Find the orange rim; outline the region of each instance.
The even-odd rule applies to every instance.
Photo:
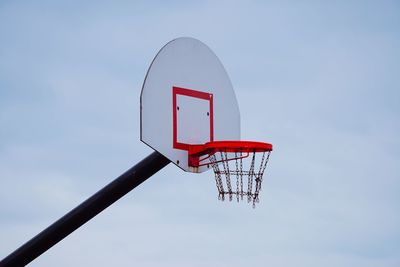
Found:
[[[216,152],[265,152],[273,150],[273,146],[269,143],[250,141],[215,141],[211,142],[208,142],[204,144],[200,145],[189,145],[189,155],[197,155],[199,156],[208,154],[212,154]]]

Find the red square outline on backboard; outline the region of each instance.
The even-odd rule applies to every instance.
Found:
[[[213,134],[214,130],[213,123],[213,94],[194,90],[178,87],[173,86],[173,123],[173,148],[184,150],[189,150],[189,144],[183,143],[178,142],[177,138],[178,134],[177,123],[177,95],[182,95],[190,97],[198,98],[200,99],[209,101],[210,109],[209,107],[210,113],[210,140],[208,141],[213,141]]]

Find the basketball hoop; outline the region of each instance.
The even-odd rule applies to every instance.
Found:
[[[237,99],[229,77],[221,62],[208,46],[198,40],[184,37],[173,40],[164,46],[158,53],[151,64],[146,76],[141,93],[140,115],[141,121],[140,133],[141,141],[167,158],[178,167],[184,171],[194,173],[202,173],[213,169],[220,200],[246,200],[254,204],[258,202],[263,176],[272,148],[271,144],[259,142],[241,141],[221,141],[225,140],[240,140],[241,127],[240,122],[240,112]]]
[[[206,143],[202,145],[189,145],[189,166],[196,168],[203,166],[212,167],[215,175],[216,185],[219,193],[218,198],[223,201],[227,196],[231,202],[235,195],[237,201],[247,199],[247,202],[253,202],[253,209],[259,201],[259,193],[261,189],[262,179],[265,170],[272,150],[272,144],[259,142],[247,141],[216,141]],[[236,180],[236,185],[232,184],[232,180]]]

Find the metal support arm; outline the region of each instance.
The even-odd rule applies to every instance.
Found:
[[[167,165],[170,161],[158,152],[154,152],[148,156],[126,172],[89,198],[41,232],[5,258],[0,263],[0,267],[13,266],[25,266],[57,243],[105,209],[144,181]]]

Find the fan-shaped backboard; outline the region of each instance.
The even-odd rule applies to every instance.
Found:
[[[192,38],[178,38],[166,44],[158,53],[151,64],[146,76],[141,93],[141,140],[148,145],[162,154],[185,171],[202,172],[208,170],[207,166],[196,168],[188,167],[188,144],[202,144],[210,141],[233,140],[240,140],[240,115],[236,97],[229,78],[223,66],[217,57],[204,43]]]

